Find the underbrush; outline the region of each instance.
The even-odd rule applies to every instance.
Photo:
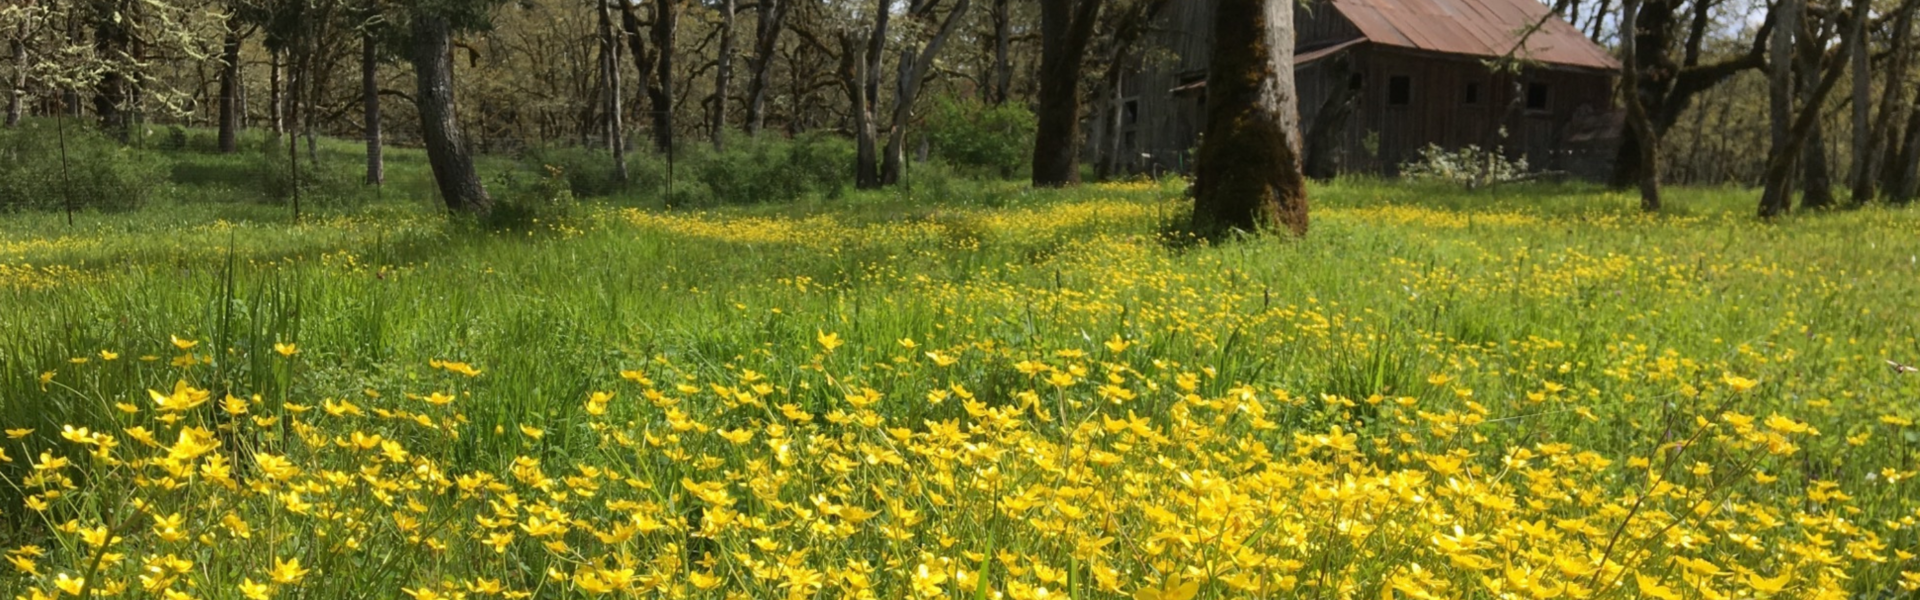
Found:
[[[54,210],[65,208],[123,210],[139,207],[149,199],[160,179],[159,163],[149,154],[126,149],[93,128],[79,122],[65,122],[48,119],[26,119],[16,128],[0,129],[0,211],[33,209]]]

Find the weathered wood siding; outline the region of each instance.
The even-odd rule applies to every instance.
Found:
[[[1300,67],[1296,74],[1303,128],[1314,122],[1327,95],[1359,80],[1359,105],[1345,127],[1339,152],[1342,171],[1391,174],[1431,143],[1452,150],[1471,145],[1502,148],[1512,157],[1526,157],[1531,167],[1597,177],[1606,170],[1607,145],[1568,143],[1572,135],[1613,113],[1611,73],[1565,68],[1528,68],[1518,76],[1492,73],[1483,57],[1451,55],[1363,44],[1348,49],[1344,73],[1332,57]],[[1146,42],[1152,45],[1143,70],[1122,81],[1119,105],[1123,115],[1122,155],[1127,169],[1142,172],[1186,171],[1204,121],[1204,87],[1173,90],[1204,79],[1211,42],[1212,0],[1176,0]],[[1358,37],[1359,31],[1322,0],[1296,10],[1297,46],[1309,50]],[[1403,105],[1389,102],[1390,82],[1396,77],[1407,77],[1409,97]],[[1527,85],[1545,85],[1546,102],[1543,108],[1526,107]],[[1467,98],[1469,83],[1478,88],[1473,99]]]

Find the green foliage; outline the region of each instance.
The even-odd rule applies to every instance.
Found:
[[[47,119],[27,119],[17,128],[0,130],[0,210],[57,209],[67,206],[70,198],[74,208],[128,209],[140,206],[150,198],[160,180],[158,163],[152,155],[127,149],[91,127],[70,120],[63,124]],[[65,158],[63,166],[61,142],[64,127]]]
[[[706,186],[712,203],[738,205],[790,201],[811,195],[829,198],[837,197],[852,183],[851,170],[855,154],[852,144],[843,138],[821,134],[805,134],[789,140],[764,138],[737,141],[724,152],[707,154],[698,160],[694,170],[697,180]]]
[[[351,208],[363,205],[375,191],[364,184],[364,165],[322,155],[316,164],[303,138],[297,139],[298,169],[290,165],[286,137],[263,135],[255,145],[251,165],[255,183],[263,199],[271,203],[282,204],[291,202],[297,185],[303,207],[332,207]]]
[[[611,157],[604,148],[569,145],[548,144],[529,147],[519,153],[520,170],[534,177],[555,178],[564,183],[568,191],[575,197],[594,197],[614,195],[628,188],[632,182],[620,183]],[[635,162],[645,162],[645,157],[635,160],[635,155],[629,155],[630,170]]]
[[[933,110],[927,118],[927,132],[935,153],[955,166],[1005,178],[1019,175],[1023,169],[1030,168],[1033,136],[1038,122],[1032,112],[1022,104],[1007,103],[996,106],[976,101],[942,97],[936,100]]]
[[[505,170],[489,185],[494,203],[493,209],[482,219],[481,224],[490,229],[501,231],[530,230],[541,227],[566,226],[575,219],[577,204],[571,183],[562,168],[549,165],[542,174],[530,174],[521,170]]]

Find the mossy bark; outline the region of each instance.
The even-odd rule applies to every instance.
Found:
[[[1220,0],[1215,17],[1215,39],[1208,76],[1206,126],[1196,162],[1194,232],[1205,237],[1217,237],[1235,230],[1258,231],[1281,228],[1302,236],[1308,229],[1307,195],[1300,157],[1297,99],[1293,78],[1293,43],[1292,3],[1284,0]]]

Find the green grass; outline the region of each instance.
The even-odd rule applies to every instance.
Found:
[[[1019,364],[1093,352],[1117,336],[1135,348],[1102,359],[1150,373],[1210,369],[1199,392],[1214,397],[1244,386],[1302,400],[1275,414],[1283,447],[1292,432],[1340,424],[1380,436],[1425,427],[1395,421],[1365,398],[1415,396],[1451,411],[1484,411],[1489,424],[1471,430],[1495,446],[1564,441],[1617,458],[1656,455],[1666,406],[1733,373],[1760,380],[1760,392],[1735,408],[1747,414],[1784,413],[1826,432],[1782,470],[1852,484],[1906,457],[1904,446],[1853,460],[1843,439],[1886,415],[1920,416],[1920,375],[1897,375],[1885,362],[1920,363],[1920,210],[1876,208],[1755,221],[1750,189],[1672,189],[1668,214],[1641,216],[1630,197],[1582,185],[1521,185],[1474,192],[1352,179],[1313,188],[1313,231],[1304,239],[1257,238],[1214,246],[1166,239],[1186,210],[1180,182],[1034,191],[1012,182],[966,182],[701,212],[662,211],[641,192],[611,203],[589,200],[571,217],[500,232],[447,222],[428,193],[418,152],[390,151],[392,183],[377,198],[315,209],[294,225],[286,207],[249,200],[236,158],[187,153],[166,156],[174,180],[163,198],[131,212],[83,212],[70,227],[57,212],[0,215],[0,422],[50,440],[67,423],[111,430],[117,402],[148,404],[144,389],[168,390],[184,371],[198,387],[285,403],[428,392],[443,384],[426,365],[435,358],[470,362],[485,374],[461,385],[471,432],[446,446],[452,467],[494,470],[528,449],[525,439],[484,433],[542,423],[546,456],[590,456],[598,445],[582,400],[620,380],[620,371],[663,366],[699,386],[758,371],[803,409],[824,414],[854,385],[884,393],[883,412],[905,424],[966,415],[958,402],[924,403],[927,394],[959,382],[993,406],[1012,405],[1034,384]],[[1854,492],[1871,503],[1861,522],[1904,515],[1903,491]],[[211,363],[184,370],[170,367],[170,337],[199,341]],[[963,358],[954,371],[933,372],[923,365],[928,350]],[[1569,404],[1533,401],[1545,380],[1569,388]],[[351,145],[330,143],[327,161],[352,161]],[[1130,408],[1164,420],[1167,398]],[[297,360],[277,356],[273,343],[297,344]],[[834,334],[846,346],[823,353],[821,335]]]

